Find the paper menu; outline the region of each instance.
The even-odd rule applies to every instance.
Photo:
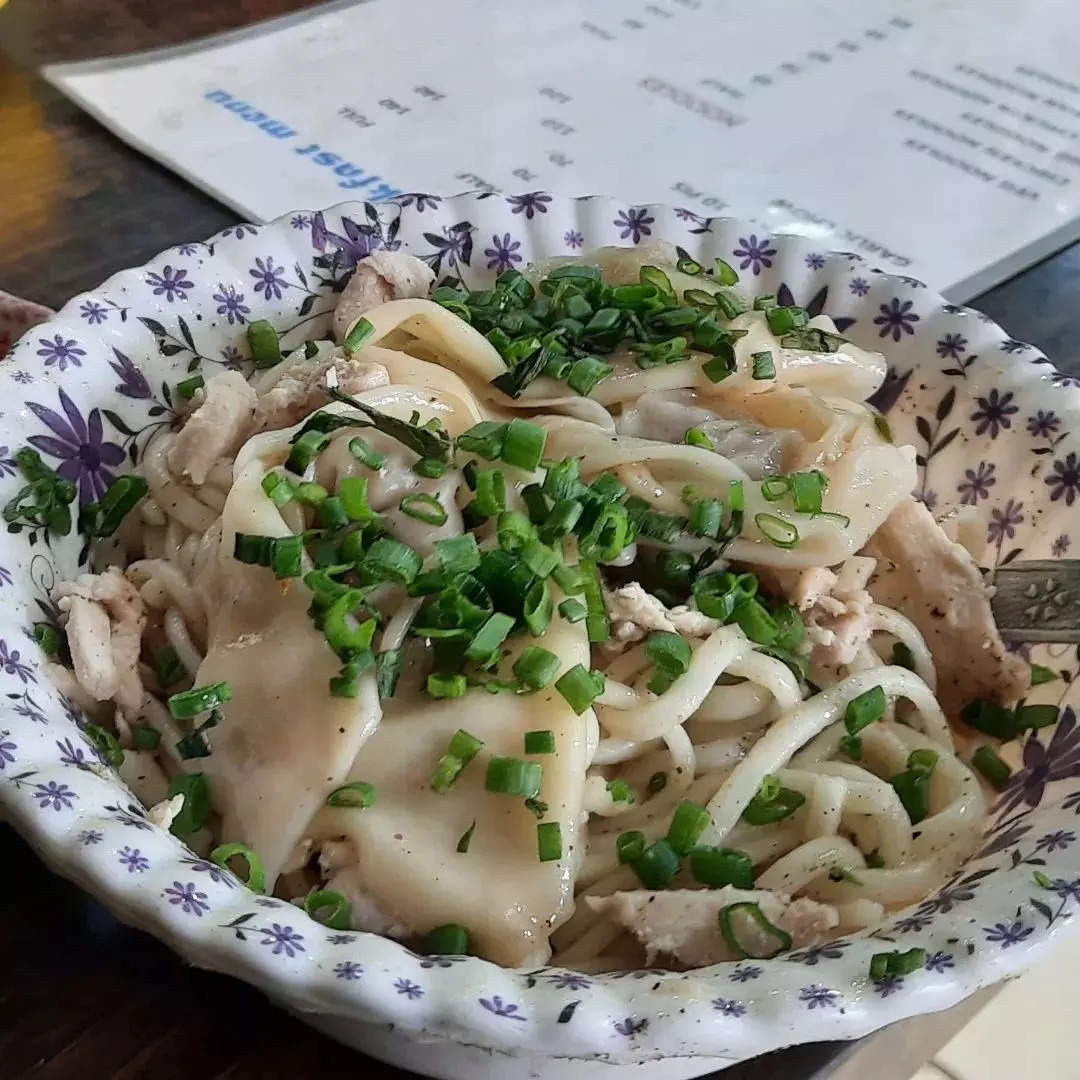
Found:
[[[544,0],[409,0],[334,4],[174,50],[47,69],[46,76],[130,142],[257,220],[350,198],[384,200],[405,192],[449,193],[470,189],[611,194],[628,202],[669,201],[704,215],[735,214],[753,219],[763,232],[788,231],[820,237],[823,246],[859,252],[884,269],[922,277],[960,301],[1080,234],[1080,74],[1072,77],[1080,44],[1080,10],[1051,1],[955,0],[950,3],[818,0],[792,5],[772,0],[737,6],[725,0]]]

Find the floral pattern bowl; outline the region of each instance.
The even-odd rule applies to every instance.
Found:
[[[733,963],[695,972],[638,971],[587,976],[551,968],[511,972],[477,959],[427,958],[374,935],[329,931],[289,904],[249,893],[231,874],[194,855],[152,823],[83,735],[81,715],[47,682],[29,626],[56,617],[49,590],[86,558],[77,541],[26,531],[0,535],[0,807],[52,867],[97,895],[122,918],[164,938],[188,961],[245,978],[333,1034],[408,1066],[440,1076],[590,1075],[612,1064],[640,1064],[634,1075],[687,1076],[781,1046],[811,1040],[854,1038],[901,1018],[948,1007],[979,988],[1028,968],[1064,930],[1080,906],[1080,732],[1076,727],[1077,655],[1071,647],[1041,645],[1022,652],[1056,673],[1033,696],[1063,705],[1060,723],[1028,737],[1010,783],[994,805],[978,855],[934,894],[870,932],[766,961]],[[967,506],[983,538],[982,562],[989,572],[1020,559],[1060,559],[1080,538],[1080,383],[976,312],[947,304],[916,280],[879,273],[853,254],[822,252],[802,237],[766,237],[739,220],[703,218],[687,210],[531,193],[522,195],[404,196],[385,204],[346,203],[321,212],[295,213],[264,226],[240,224],[204,242],[183,244],[69,302],[56,317],[24,334],[0,369],[5,447],[0,448],[0,498],[19,487],[11,449],[28,442],[77,486],[84,502],[99,496],[115,472],[138,461],[150,435],[175,417],[171,386],[190,371],[249,367],[244,331],[250,319],[269,319],[288,347],[322,331],[354,262],[377,248],[410,250],[436,271],[476,286],[506,267],[604,245],[670,241],[704,263],[719,255],[738,267],[744,287],[831,315],[845,335],[890,357],[889,377],[875,398],[900,440],[913,442],[919,454],[918,496],[938,515]],[[925,971],[872,981],[867,974],[873,951],[916,945],[927,950]],[[1033,600],[1032,623],[1052,599]]]

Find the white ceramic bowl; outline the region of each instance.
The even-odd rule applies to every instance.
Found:
[[[766,961],[729,964],[690,973],[640,971],[586,977],[561,970],[510,971],[478,959],[426,958],[373,935],[330,931],[287,903],[256,896],[154,825],[82,735],[79,714],[46,682],[29,626],[55,614],[48,590],[79,563],[78,539],[56,542],[26,532],[0,536],[0,805],[53,869],[85,886],[122,918],[164,939],[188,961],[251,981],[326,1031],[397,1063],[439,1076],[612,1075],[601,1063],[651,1063],[634,1076],[688,1076],[790,1043],[856,1037],[898,1019],[948,1007],[980,987],[1025,969],[1046,949],[1080,904],[1080,735],[1070,708],[1056,729],[1028,738],[1019,770],[989,816],[984,849],[944,888],[870,933]],[[406,196],[380,207],[350,202],[320,213],[296,213],[264,226],[239,225],[203,243],[183,244],[73,300],[53,320],[26,333],[0,370],[5,447],[0,449],[4,501],[19,487],[10,452],[28,441],[92,498],[116,470],[137,460],[152,432],[173,418],[170,386],[193,370],[246,364],[244,324],[255,317],[271,320],[289,345],[325,330],[336,295],[356,259],[379,247],[403,248],[475,287],[502,268],[615,243],[673,242],[704,263],[720,255],[739,269],[743,287],[830,314],[852,340],[888,354],[890,377],[876,397],[900,440],[913,442],[920,454],[919,496],[939,515],[958,505],[973,507],[988,569],[1023,559],[1060,559],[1080,536],[1080,381],[1058,374],[1044,357],[973,311],[948,305],[917,281],[878,273],[854,255],[822,252],[802,237],[764,237],[740,221],[702,218],[683,209],[533,195]],[[868,980],[869,957],[884,941],[927,949],[927,969],[902,979]],[[1073,649],[1040,646],[1034,658],[1065,673],[1037,691],[1040,699],[1068,701],[1077,666]],[[1052,583],[1032,606],[1033,623],[1055,598]],[[1045,872],[1053,888],[1038,887],[1035,870]]]

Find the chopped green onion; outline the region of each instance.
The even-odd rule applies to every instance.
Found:
[[[605,680],[602,673],[587,670],[580,664],[576,664],[565,672],[555,683],[556,688],[574,712],[579,715],[591,706],[592,702],[604,692]]]
[[[534,690],[542,689],[551,684],[558,672],[560,664],[559,656],[545,649],[530,645],[525,648],[518,657],[513,666],[514,675],[526,686]]]
[[[903,667],[911,671],[915,671],[915,659],[911,649],[904,642],[898,641],[894,643],[891,656],[891,662],[893,665]]]
[[[365,609],[365,597],[363,591],[350,589],[333,601],[324,614],[323,629],[330,647],[342,660],[347,662],[355,659],[370,648],[377,625],[376,617],[370,615],[362,621],[357,618],[357,613]]]
[[[854,736],[884,715],[886,704],[886,697],[881,686],[876,686],[850,700],[845,709],[844,722],[848,735]]]
[[[726,906],[720,913],[719,919],[722,935],[730,950],[739,958],[769,959],[791,948],[792,942],[791,935],[771,923],[763,913],[759,905],[753,902],[742,902]]]
[[[555,550],[536,540],[530,540],[521,552],[521,561],[535,577],[548,578],[561,562],[560,556]]]
[[[237,532],[234,538],[233,558],[237,561],[245,564],[267,566],[271,565],[273,537],[246,534]]]
[[[446,924],[429,931],[424,937],[421,950],[424,954],[434,956],[442,955],[453,956],[467,956],[470,948],[470,936],[468,930],[460,924]]]
[[[734,574],[724,571],[704,574],[696,580],[693,587],[694,600],[699,610],[706,616],[724,621],[730,619],[736,608],[745,598],[737,589],[737,579]]]
[[[370,649],[365,649],[344,664],[338,676],[329,678],[329,690],[332,697],[356,699],[360,692],[359,676],[375,663],[374,655]]]
[[[586,356],[579,359],[573,364],[567,377],[567,384],[581,396],[589,396],[598,383],[611,376],[614,372],[614,367],[593,356]]]
[[[341,478],[338,485],[337,498],[340,506],[346,518],[345,524],[350,521],[366,524],[375,520],[377,515],[368,504],[367,491],[367,478],[362,476],[348,475]]]
[[[538,858],[540,862],[554,861],[560,859],[563,853],[561,827],[559,822],[545,822],[537,825]]]
[[[772,646],[778,635],[778,629],[775,622],[761,602],[755,599],[750,599],[739,604],[734,611],[734,619],[749,639],[759,645]]]
[[[319,525],[328,530],[336,530],[346,527],[351,519],[340,496],[329,496],[318,505],[316,514]],[[359,480],[363,482],[362,478],[356,477],[347,477],[342,480]]]
[[[246,335],[253,362],[257,369],[263,369],[275,366],[283,359],[278,336],[272,325],[266,320],[254,320],[248,324]]]
[[[670,824],[666,840],[678,855],[687,855],[697,843],[705,829],[711,824],[711,816],[706,808],[688,800],[683,800],[677,808]]]
[[[247,877],[239,879],[251,890],[258,893],[266,893],[266,880],[264,868],[258,855],[253,849],[242,843],[234,842],[220,845],[212,850],[209,857],[211,862],[225,869],[229,869],[229,860],[235,857],[243,858],[247,864]]]
[[[411,493],[402,497],[399,505],[401,510],[408,516],[420,521],[437,527],[445,524],[448,519],[448,515],[436,496],[425,493]]]
[[[890,782],[897,793],[913,825],[918,824],[928,816],[930,797],[930,778],[937,760],[937,754],[931,750],[915,750],[909,756],[907,770],[893,777]]]
[[[928,748],[922,748],[911,751],[908,758],[908,767],[911,771],[929,776],[938,764],[939,756],[937,752]]]
[[[925,966],[927,958],[926,950],[918,946],[903,953],[897,950],[873,954],[869,970],[870,978],[876,981],[882,980],[888,976],[904,976],[912,974]]]
[[[532,635],[536,637],[542,636],[549,626],[553,612],[553,602],[550,589],[547,580],[542,579],[532,584],[525,595],[523,609],[523,618]]]
[[[696,881],[711,887],[723,887],[729,885],[739,889],[751,889],[753,885],[753,866],[750,856],[744,852],[731,849],[724,849],[713,846],[697,846],[689,851],[691,871]]]
[[[697,499],[691,504],[689,519],[690,530],[696,535],[718,539],[723,525],[725,507],[723,501],[718,499]]]
[[[206,734],[207,730],[217,726],[221,718],[221,713],[214,709],[209,715],[206,720],[187,735],[178,740],[175,747],[178,756],[185,760],[208,757],[212,751]]]
[[[485,783],[486,790],[500,794],[534,799],[539,793],[543,775],[543,766],[539,763],[503,756],[492,756],[489,760]]]
[[[645,654],[648,660],[655,665],[660,672],[673,677],[681,676],[689,669],[691,654],[691,650],[688,642],[677,634],[663,631],[652,631],[645,645]]]
[[[480,556],[475,537],[471,533],[436,541],[434,546],[436,555],[443,571],[448,575],[455,576],[459,574],[468,573],[478,568],[480,564]]]
[[[981,746],[975,752],[972,758],[972,764],[995,789],[1000,790],[1005,787],[1012,773],[1011,767],[996,754],[993,749],[988,746]]]
[[[798,472],[791,475],[791,488],[794,506],[795,510],[800,513],[819,514],[822,509],[822,495],[825,485],[825,476],[819,471],[814,470],[806,472]]]
[[[201,375],[196,375],[176,383],[175,391],[177,396],[185,400],[189,400],[193,398],[196,391],[205,386],[205,378]]]
[[[115,736],[100,725],[93,723],[88,723],[84,726],[83,731],[97,749],[108,764],[117,769],[123,762],[124,758],[124,752]]]
[[[800,535],[798,528],[793,524],[775,515],[766,513],[757,513],[754,517],[754,522],[762,536],[776,547],[787,549],[794,548],[799,543]]]
[[[583,560],[577,565],[581,574],[587,612],[586,623],[587,635],[590,642],[594,644],[606,641],[610,638],[610,623],[604,602],[602,586],[598,568],[594,562]]]
[[[559,603],[558,610],[563,619],[572,624],[576,624],[586,618],[587,614],[587,610],[581,602],[574,598],[568,598]]]
[[[439,699],[446,698],[456,698],[465,696],[467,688],[467,681],[464,675],[458,674],[447,674],[433,673],[428,676],[426,683],[426,690],[431,697]]]
[[[361,317],[351,328],[346,335],[342,343],[347,352],[354,352],[360,349],[375,333],[375,327],[368,319]]]
[[[647,785],[647,789],[650,795],[655,795],[662,791],[666,787],[668,780],[667,772],[657,771],[651,775]]]
[[[413,465],[412,470],[416,474],[426,478],[438,478],[443,476],[448,468],[447,464],[444,460],[437,458],[420,458]]]
[[[481,421],[459,436],[456,441],[457,448],[466,453],[476,454],[490,461],[497,459],[502,453],[509,425],[492,421]]]
[[[261,483],[264,491],[279,508],[295,497],[296,492],[291,482],[278,472],[268,472],[263,478]]]
[[[53,658],[59,653],[62,639],[61,632],[58,628],[48,623],[40,622],[33,625],[33,637],[46,655]]]
[[[791,815],[805,803],[805,796],[795,790],[782,787],[776,777],[770,775],[765,777],[759,790],[750,801],[742,814],[742,819],[752,825],[768,825],[782,820]]]
[[[544,428],[523,419],[515,418],[508,424],[501,453],[502,459],[509,465],[529,471],[536,469],[540,464],[546,444],[547,432]]]
[[[690,427],[684,432],[683,441],[686,445],[690,445],[699,447],[710,450],[715,450],[715,446],[707,433],[700,428],[694,427]]]
[[[805,309],[794,306],[776,306],[765,309],[765,315],[770,331],[777,337],[805,326],[810,318]]]
[[[885,859],[875,850],[866,855],[865,859],[867,867],[873,869],[880,869],[885,867]]]
[[[527,543],[535,539],[536,531],[534,526],[526,515],[518,511],[511,510],[500,513],[497,523],[497,536],[500,548],[511,554],[519,554]]]
[[[176,836],[186,836],[198,831],[205,824],[211,813],[212,808],[208,781],[203,773],[178,774],[171,780],[167,793],[167,799],[181,794],[184,799],[183,807],[170,826],[170,831]]]
[[[223,681],[185,691],[171,696],[167,702],[171,715],[177,719],[187,719],[212,710],[230,700],[233,695],[228,682]]]
[[[580,477],[580,466],[578,460],[574,458],[565,458],[554,464],[548,466],[542,488],[543,493],[548,496],[557,503],[562,500],[574,498],[579,494],[582,484]]]
[[[292,446],[285,467],[288,471],[301,476],[329,443],[331,436],[316,430],[310,430],[304,433]]]
[[[163,645],[153,653],[153,660],[156,679],[160,688],[165,689],[184,679],[188,674],[175,649],[170,645]]]
[[[522,489],[521,496],[530,520],[534,524],[539,524],[547,518],[549,512],[546,499],[541,486],[537,484],[530,484]]]
[[[1030,685],[1033,687],[1052,681],[1058,680],[1061,676],[1051,668],[1034,663],[1030,665]]]
[[[465,654],[467,659],[482,662],[487,662],[501,645],[513,627],[515,620],[510,616],[500,612],[494,612],[473,637],[466,649]]]
[[[374,450],[362,437],[356,436],[349,441],[348,449],[352,456],[362,464],[371,469],[377,471],[383,468],[387,460],[387,455]],[[421,462],[418,462],[414,466],[415,471]],[[424,461],[429,459],[420,459]]]
[[[478,513],[484,517],[494,516],[506,509],[506,490],[504,476],[501,470],[478,470],[476,474],[476,497],[473,503]]]
[[[1015,711],[1016,724],[1019,730],[1035,730],[1058,723],[1059,716],[1059,708],[1051,704],[1026,704],[1018,707]]]
[[[965,705],[960,714],[962,720],[976,730],[1005,742],[1015,738],[1020,732],[1014,712],[992,701],[984,699],[976,699]]]
[[[676,264],[676,269],[681,272],[692,276],[701,275],[704,271],[703,265],[686,256],[679,258]]]
[[[463,854],[468,852],[476,826],[475,819],[459,839],[456,848],[457,853]]]
[[[161,733],[148,725],[134,725],[131,730],[134,749],[142,751],[153,751],[159,749],[161,741]]]
[[[450,437],[436,419],[423,425],[399,419],[382,412],[335,388],[327,387],[326,392],[332,399],[347,404],[363,413],[372,426],[414,451],[420,457],[447,459],[450,449]]]
[[[752,371],[752,378],[759,381],[775,379],[776,375],[776,369],[772,353],[767,350],[751,353]]]
[[[399,648],[391,650],[384,650],[376,655],[376,685],[380,700],[387,700],[393,697],[404,665],[404,650]]]
[[[298,501],[317,508],[328,498],[329,494],[325,487],[315,482],[304,482],[295,487],[294,492]]]
[[[422,560],[419,554],[405,544],[388,537],[380,537],[373,542],[359,565],[363,574],[373,581],[389,581],[406,585],[413,581],[422,566]]]
[[[679,871],[679,856],[666,839],[659,839],[646,847],[639,856],[630,863],[631,867],[644,887],[651,890],[666,889]]]
[[[299,577],[302,572],[303,540],[302,536],[293,536],[276,538],[273,542],[271,550],[271,565],[276,579],[283,579]]]
[[[762,294],[754,299],[753,306],[754,310],[766,311],[770,308],[777,306],[777,298],[775,294]]]
[[[317,890],[308,894],[304,901],[304,910],[312,919],[330,928],[338,930],[349,930],[351,923],[351,905],[342,893],[331,890]]]
[[[556,745],[554,732],[549,729],[526,732],[524,736],[524,753],[529,754],[554,754]]]
[[[569,534],[582,516],[583,506],[581,502],[575,499],[559,499],[554,505],[544,521],[539,528],[540,539],[544,542],[550,544]]]
[[[792,482],[791,477],[780,475],[768,476],[763,479],[761,485],[761,494],[768,502],[775,502],[780,500],[791,490]]]
[[[616,838],[616,848],[618,860],[621,864],[631,863],[638,859],[644,853],[646,837],[644,833],[638,830],[623,832]]]
[[[326,805],[335,808],[348,808],[365,809],[369,808],[374,804],[376,797],[376,790],[373,784],[363,781],[352,781],[333,790],[326,798]]]
[[[740,277],[733,267],[721,258],[714,258],[714,273],[715,279],[725,286],[730,286],[736,284]]]
[[[1036,870],[1032,875],[1035,882],[1040,888],[1047,889],[1054,889],[1054,882],[1042,871]]]
[[[734,353],[722,352],[704,363],[701,370],[712,383],[718,383],[727,378],[734,370]]]
[[[562,590],[568,594],[582,594],[585,590],[585,575],[579,566],[570,566],[560,565],[553,570],[552,577]]]
[[[102,497],[92,508],[93,526],[84,530],[87,534],[96,537],[107,537],[113,535],[126,516],[146,494],[148,490],[148,483],[143,477],[131,475],[123,475],[116,478]]]
[[[802,327],[783,335],[780,339],[780,347],[807,352],[836,353],[841,345],[847,344],[847,339],[837,334],[811,327]]]
[[[613,803],[620,803],[633,804],[635,800],[633,792],[629,784],[623,778],[616,778],[606,782],[606,789]]]

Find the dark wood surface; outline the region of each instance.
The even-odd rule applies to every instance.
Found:
[[[50,875],[9,827],[0,825],[0,1078],[139,1077],[145,1080],[325,1076],[355,1074],[387,1080],[409,1075],[342,1049],[273,1008],[258,992],[234,980],[185,967],[156,940],[122,925],[75,887]],[[140,264],[167,246],[210,235],[236,219],[231,212],[117,140],[36,76],[40,64],[162,46],[310,5],[301,0],[13,0],[0,11],[0,288],[54,306],[122,268]],[[1045,349],[1062,368],[1080,372],[1080,348],[1070,326],[1080,285],[1080,244],[1056,255],[976,301],[1015,336]],[[845,1050],[838,1044],[821,1044],[780,1052],[723,1072],[724,1080],[806,1079],[824,1077]]]

